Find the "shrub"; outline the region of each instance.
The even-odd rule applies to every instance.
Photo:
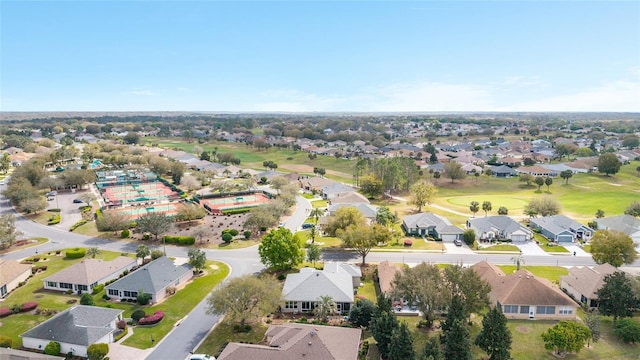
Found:
[[[92,306],[95,305],[92,296],[88,293],[83,293],[80,300],[80,304],[83,305],[88,305]]]
[[[48,268],[48,266],[47,265],[43,265],[38,268],[42,271],[46,271]]]
[[[282,281],[286,279],[286,275],[284,274],[279,274],[277,277],[278,280]]]
[[[73,231],[77,228],[87,223],[87,220],[83,219],[81,220],[80,220],[71,226],[69,230],[70,231],[72,232]]]
[[[131,315],[132,320],[134,320],[135,322],[139,322],[138,321],[146,316],[145,311],[141,309],[136,309]]]
[[[97,284],[93,289],[92,293],[95,295],[101,292],[104,288],[104,284]]]
[[[624,318],[626,319],[619,319],[615,322],[614,327],[613,333],[625,343],[636,343],[640,342],[640,324],[633,320]]]
[[[73,290],[72,289],[68,289],[65,293],[68,295],[69,295],[73,294]]]
[[[144,234],[143,235],[143,240],[149,240],[151,237],[151,235],[147,233],[146,233]]]
[[[192,236],[165,236],[164,239],[165,243],[173,244],[186,245],[191,245],[195,244],[195,238]]]
[[[56,355],[60,354],[61,348],[61,347],[60,343],[54,341],[50,341],[46,346],[44,350],[44,353],[48,355]]]
[[[15,304],[11,306],[11,309],[12,313],[19,313],[21,310],[21,305],[17,304]]]
[[[31,311],[37,308],[38,307],[38,303],[36,302],[27,302],[21,305],[20,312],[26,312]]]
[[[233,331],[237,333],[241,333],[242,332],[247,333],[251,331],[251,326],[248,324],[240,325],[242,324],[234,324],[233,329]]]
[[[70,249],[65,252],[66,257],[70,259],[76,259],[84,257],[86,253],[86,249],[84,248],[73,248],[75,249]]]
[[[161,311],[157,311],[152,315],[148,315],[143,318],[139,320],[138,324],[141,325],[152,325],[156,324],[162,320],[165,314]]]
[[[112,298],[108,297],[110,296],[108,295],[105,293],[104,295],[103,293],[102,299],[108,301]]]
[[[161,250],[152,250],[151,253],[151,259],[154,260],[155,260],[163,256],[164,256],[164,252]]]
[[[233,236],[235,237],[236,236],[240,233],[239,232],[237,229],[231,229],[229,233]]]
[[[52,225],[59,224],[61,220],[61,216],[59,214],[55,214],[50,217],[47,224],[50,225]]]
[[[77,302],[77,299],[71,299],[67,301],[67,304],[73,304]]]
[[[0,336],[0,348],[11,348],[12,344],[12,340],[10,337],[4,336]]]
[[[412,241],[411,239],[408,239],[404,240],[404,246],[412,246]]]
[[[130,231],[127,229],[123,229],[125,230],[122,230],[121,234],[121,238],[128,238],[130,235]]]
[[[51,212],[61,212],[61,209],[57,208],[51,208],[53,209],[49,209],[46,211]]]
[[[138,304],[143,306],[148,304],[151,299],[151,295],[147,293],[141,292],[139,292],[136,298],[136,301]]]
[[[223,232],[222,237],[223,242],[228,243],[230,243],[232,241],[233,237],[230,233],[224,233]]]
[[[106,355],[108,354],[109,350],[108,344],[104,343],[97,343],[95,344],[91,344],[87,349],[87,355],[89,360],[103,360]]]
[[[9,308],[3,307],[4,308],[0,308],[0,318],[8,316],[12,314],[12,312]]]
[[[243,236],[244,234],[245,239],[248,239],[246,240],[250,239],[251,235],[252,235],[251,231],[247,230],[248,231],[244,231]]]

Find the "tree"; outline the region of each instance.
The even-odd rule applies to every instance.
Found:
[[[584,320],[586,325],[591,332],[591,339],[596,344],[599,340],[601,335],[601,322],[600,315],[595,312],[588,312]]]
[[[470,318],[470,314],[479,312],[489,305],[489,299],[488,295],[491,289],[489,284],[481,279],[473,269],[469,268],[465,268],[459,265],[452,265],[446,267],[443,272],[445,287],[448,292],[445,298],[459,297],[462,301],[464,317]]]
[[[79,201],[80,200],[89,206],[91,205],[91,202],[93,202],[95,198],[91,192],[84,192],[78,196]]]
[[[314,218],[315,222],[315,224],[317,224],[320,217],[324,215],[324,209],[320,208],[313,208],[310,213],[310,216]]]
[[[6,174],[10,168],[11,166],[11,161],[10,157],[8,153],[3,153],[1,157],[0,158],[0,171],[4,174]]]
[[[365,298],[356,301],[352,307],[349,313],[349,321],[355,326],[368,328],[376,307],[374,303],[370,300]]]
[[[54,341],[50,341],[45,347],[44,350],[44,354],[56,356],[60,354],[61,348],[61,347],[60,343]]]
[[[479,204],[480,206],[479,202],[475,201],[472,201],[469,208],[473,215],[474,218],[475,216],[475,215],[479,210],[480,209]]]
[[[444,360],[441,350],[440,346],[440,342],[436,336],[429,336],[423,348],[420,360]]]
[[[511,258],[511,260],[516,266],[516,270],[520,270],[521,266],[524,265],[525,265],[525,260],[523,256],[522,255],[518,255]]]
[[[548,193],[550,190],[550,185],[554,184],[553,183],[553,179],[550,177],[546,177],[544,181],[544,182],[548,189]]]
[[[582,324],[575,321],[561,321],[545,332],[541,334],[545,345],[545,349],[550,350],[554,350],[558,355],[563,356],[569,352],[579,352],[584,346],[591,336],[589,328]]]
[[[565,184],[568,184],[569,179],[573,176],[573,172],[570,170],[563,170],[565,171],[560,172],[559,176],[563,179],[565,180]]]
[[[475,344],[477,345],[488,354],[490,360],[510,360],[511,356],[510,351],[512,343],[512,336],[507,324],[507,319],[499,307],[494,306],[483,319],[482,324],[482,329],[475,339]]]
[[[375,340],[376,340],[378,349],[383,359],[389,358],[389,352],[394,330],[399,327],[399,323],[392,311],[378,311],[373,317],[370,323],[370,330]]]
[[[94,302],[93,297],[88,292],[84,292],[86,293],[83,293],[80,300],[80,304],[82,305],[86,305],[91,306],[95,305]]]
[[[192,175],[186,175],[181,178],[180,182],[180,186],[184,189],[189,193],[190,193],[195,190],[201,189],[202,187],[202,182]]]
[[[345,206],[338,209],[333,216],[330,216],[327,220],[327,224],[323,227],[323,231],[330,236],[336,236],[338,230],[345,230],[349,226],[353,225],[357,226],[366,225],[366,220],[361,212],[357,208],[348,206]]]
[[[598,165],[597,165],[599,173],[605,173],[606,176],[609,176],[611,174],[615,174],[619,171],[622,164],[618,159],[615,154],[611,153],[605,153],[600,155],[598,159]]]
[[[150,255],[152,260],[155,260],[159,258],[164,256],[165,255],[163,251],[155,249],[156,250],[152,250]]]
[[[179,206],[178,211],[176,215],[176,219],[182,221],[188,221],[189,226],[193,220],[201,219],[205,218],[207,213],[205,209],[195,204],[183,204]]]
[[[143,262],[146,257],[151,255],[150,249],[145,245],[139,245],[136,250],[136,258],[140,258],[142,262]]]
[[[279,215],[277,217],[276,215],[270,206],[266,205],[260,206],[253,209],[249,214],[246,220],[245,219],[244,227],[250,229],[255,233],[259,233],[265,230],[273,225],[277,222]]]
[[[270,183],[272,188],[276,190],[277,190],[278,194],[279,194],[281,189],[290,182],[285,178],[281,176],[275,176],[271,178]]]
[[[465,172],[462,168],[461,164],[457,162],[448,162],[443,164],[444,171],[446,177],[450,178],[452,183],[456,180],[460,180],[465,178],[466,173]]]
[[[430,182],[426,180],[420,180],[411,187],[411,199],[410,204],[416,206],[418,212],[421,212],[423,206],[427,205],[432,203],[434,199],[437,192],[437,188]]]
[[[200,155],[200,160],[210,161],[211,159],[210,153],[206,151],[202,151]]]
[[[613,316],[614,321],[620,318],[629,317],[633,315],[632,310],[636,304],[636,300],[633,294],[631,280],[626,276],[624,272],[618,271],[612,274],[606,275],[604,279],[604,283],[601,288],[597,290],[598,302],[598,307],[601,314],[607,316]]]
[[[490,201],[484,201],[482,204],[482,209],[485,213],[485,217],[487,216],[488,212],[492,210],[492,205]]]
[[[539,177],[535,177],[534,181],[535,183],[538,187],[537,191],[540,192],[540,188],[545,184],[545,181],[543,177],[537,176]]]
[[[531,217],[534,217],[538,215],[545,216],[557,215],[560,211],[560,205],[557,200],[549,196],[545,196],[541,198],[534,198],[526,205],[523,212]]]
[[[170,163],[170,170],[173,183],[177,185],[180,184],[182,178],[186,169],[186,165],[183,163],[179,161],[174,161]]]
[[[35,214],[45,209],[48,205],[44,197],[40,196],[35,196],[24,200],[20,202],[17,206],[19,210],[28,214]]]
[[[168,216],[163,213],[148,213],[137,219],[137,226],[139,230],[144,233],[149,233],[154,235],[154,238],[157,242],[158,237],[163,234],[170,230],[173,222],[173,218]]]
[[[277,270],[283,270],[290,269],[304,261],[304,253],[301,244],[292,234],[290,230],[283,227],[280,227],[271,231],[263,237],[262,241],[258,248],[261,261],[266,267]]]
[[[96,226],[99,231],[112,231],[116,232],[122,230],[126,228],[130,222],[124,213],[116,211],[104,211],[96,217]]]
[[[310,244],[307,249],[306,257],[307,261],[312,262],[315,268],[316,261],[319,261],[321,257],[321,252],[320,247],[314,244]]]
[[[104,343],[94,343],[96,344],[92,344],[87,348],[87,352],[88,360],[104,360],[109,351],[109,347],[108,344]]]
[[[377,245],[380,239],[379,235],[385,232],[390,237],[389,230],[380,224],[374,224],[372,227],[365,224],[360,224],[358,225],[350,225],[345,229],[339,229],[336,234],[343,242],[345,247],[354,249],[362,258],[362,264],[365,264],[366,257],[372,248]]]
[[[441,173],[439,171],[435,171],[433,174],[434,179],[436,180],[435,183],[437,184],[438,179],[441,177]]]
[[[462,320],[456,319],[451,325],[445,336],[443,338],[443,354],[445,359],[450,360],[472,360],[471,345],[469,335],[469,331]]]
[[[416,355],[413,345],[413,334],[409,330],[406,322],[402,322],[398,328],[393,329],[391,337],[391,341],[389,347],[389,352],[388,359],[415,359]]]
[[[448,307],[445,321],[442,324],[441,328],[443,332],[443,336],[446,338],[448,336],[448,332],[452,327],[454,321],[464,321],[467,317],[464,310],[461,297],[457,294],[452,296],[452,297]],[[446,340],[442,341],[446,343]]]
[[[621,143],[622,147],[625,147],[630,149],[634,148],[638,148],[640,145],[640,139],[637,135],[633,134],[626,134],[628,135],[624,135]]]
[[[500,208],[499,206],[498,213],[500,215],[508,215],[508,209],[506,207],[502,206]]]
[[[243,326],[246,321],[257,319],[261,316],[274,312],[283,302],[281,286],[275,278],[268,276],[262,276],[259,278],[252,275],[245,275],[245,276],[233,278],[220,287],[213,291],[207,300],[208,305],[207,314],[225,314],[225,319],[234,322],[238,322]]]
[[[533,181],[534,183],[534,178],[531,174],[525,173],[521,173],[519,176],[519,181],[521,182],[525,182],[527,186],[530,186]]]
[[[384,192],[384,188],[382,180],[378,178],[373,174],[369,174],[363,176],[359,178],[359,186],[360,192],[368,198],[374,199],[380,197]]]
[[[394,290],[394,296],[402,298],[412,304],[416,304],[418,308],[423,314],[427,323],[428,328],[432,327],[435,316],[435,310],[444,307],[448,302],[448,291],[440,270],[437,266],[423,262],[412,268],[407,269],[401,273],[397,273],[392,283]]]
[[[391,212],[388,206],[380,206],[377,211],[375,221],[379,224],[383,226],[388,227],[396,223],[398,220],[397,214]]]
[[[100,252],[99,248],[97,247],[89,247],[86,252],[86,255],[90,256],[91,258],[95,258]]]
[[[601,209],[597,209],[596,214],[595,212],[595,217],[599,219],[599,218],[603,218],[605,216],[605,212]]]
[[[199,243],[203,243],[205,238],[210,234],[210,232],[207,228],[198,226],[200,227],[195,227],[191,233],[191,237],[192,235]]]
[[[0,249],[5,248],[11,247],[17,239],[18,237],[22,235],[22,232],[18,230],[15,225],[15,217],[13,213],[8,212],[0,215]]]
[[[206,253],[199,249],[193,248],[188,250],[188,252],[189,264],[192,266],[199,272],[205,268],[206,263],[207,259],[206,257]]]
[[[640,202],[638,201],[632,201],[629,206],[628,206],[624,212],[625,214],[630,215],[636,217],[640,217]]]
[[[469,246],[473,245],[476,239],[476,235],[474,230],[472,229],[467,229],[463,232],[462,237],[462,238],[465,244]]]
[[[594,234],[591,240],[591,251],[594,261],[599,264],[608,263],[616,267],[622,266],[624,264],[631,264],[636,260],[637,252],[633,240],[627,235],[621,232],[613,230],[597,230]]]
[[[123,138],[124,143],[127,144],[136,144],[138,143],[140,139],[138,134],[134,132],[128,132]]]
[[[620,319],[614,323],[613,333],[625,343],[640,343],[640,325],[638,322],[631,319]]]
[[[318,300],[315,304],[314,312],[317,317],[322,321],[327,321],[328,317],[335,314],[337,311],[337,306],[335,300],[330,296],[326,295],[324,296],[320,296]]]

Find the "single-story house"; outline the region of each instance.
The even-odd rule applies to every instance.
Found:
[[[62,354],[71,353],[76,356],[87,357],[87,348],[93,343],[112,343],[114,339],[114,333],[117,329],[116,323],[122,319],[122,310],[92,306],[78,305],[57,314],[19,336],[22,336],[23,347],[42,351],[51,340],[60,343]]]
[[[529,174],[535,177],[554,177],[558,176],[559,173],[557,171],[548,169],[544,167],[537,165],[532,165],[534,166],[521,167],[517,169],[517,172],[525,174]]]
[[[269,360],[292,359],[319,360],[357,360],[362,329],[293,323],[286,323],[279,325],[271,325],[265,333],[265,345],[230,342],[218,356],[218,360],[237,360],[254,359]]]
[[[605,263],[592,268],[588,267],[575,267],[569,268],[569,274],[560,277],[560,287],[573,297],[577,301],[586,305],[591,308],[598,308],[596,292],[604,285],[604,278],[608,275],[612,274],[620,270],[607,263]]]
[[[193,268],[190,264],[175,265],[172,260],[165,256],[157,259],[143,266],[120,279],[106,286],[106,294],[113,299],[136,299],[138,295],[138,291],[142,290],[147,294],[151,295],[150,303],[156,303],[163,299],[167,296],[167,288],[172,287],[179,288],[185,285],[193,276]]]
[[[640,219],[634,217],[630,215],[624,215],[601,218],[596,220],[598,225],[598,230],[616,230],[622,232],[631,237],[635,244],[636,244],[636,248],[640,250]]]
[[[533,232],[510,217],[503,215],[478,218],[471,218],[467,220],[467,228],[475,230],[477,240],[486,240],[490,241],[497,240],[509,240],[513,242],[523,242],[531,240],[533,237]]]
[[[530,219],[530,227],[539,230],[542,235],[551,241],[560,242],[571,242],[585,240],[589,240],[593,234],[593,230],[586,226],[581,224],[566,216],[562,215],[555,215],[551,216]]]
[[[489,168],[492,172],[492,176],[496,177],[505,178],[513,177],[518,176],[518,172],[514,169],[508,166],[504,165],[500,165],[498,166],[489,166]]]
[[[365,196],[359,193],[355,192],[351,192],[349,193],[340,193],[336,195],[329,200],[329,205],[344,204],[350,204],[350,205],[363,203],[364,204],[369,204],[370,202]]]
[[[106,261],[97,259],[86,259],[43,279],[43,283],[44,289],[49,290],[66,291],[71,290],[75,293],[91,292],[94,287],[99,284],[103,284],[108,281],[116,279],[125,272],[131,271],[137,264],[137,259],[124,256],[120,256],[110,261]]]
[[[309,191],[313,191],[320,192],[324,186],[325,186],[337,183],[336,181],[326,178],[317,176],[315,177],[307,177],[300,179],[300,184],[303,189]]]
[[[0,259],[0,298],[4,298],[22,282],[26,281],[32,275],[32,265],[28,264],[22,264],[14,260],[6,260]]]
[[[46,355],[42,353],[34,352],[9,348],[0,348],[0,359],[5,360],[62,360],[66,358],[59,356]]]
[[[507,275],[499,268],[485,261],[470,266],[481,278],[491,284],[491,291],[489,295],[492,305],[501,308],[505,316],[510,319],[572,320],[576,320],[577,303],[548,280],[536,277],[527,271],[522,269]]]
[[[376,206],[370,204],[364,203],[346,204],[348,203],[339,203],[337,204],[332,204],[328,206],[329,215],[333,216],[340,208],[345,207],[351,207],[355,208],[361,212],[365,218],[372,220],[376,218],[378,209]]]
[[[348,264],[341,264],[334,265],[326,264],[324,270],[319,270],[307,267],[301,269],[299,273],[288,274],[283,287],[283,292],[285,304],[282,308],[282,312],[287,313],[300,313],[313,312],[316,302],[323,296],[329,296],[335,301],[338,314],[348,314],[354,301],[355,283],[359,285],[361,275],[354,269],[348,269],[356,266]]]
[[[442,216],[427,212],[404,216],[402,227],[407,235],[415,235],[428,236],[448,242],[452,242],[458,239],[462,239],[463,230],[451,224],[449,220]]]
[[[380,291],[384,294],[388,296],[392,296],[393,286],[393,282],[395,278],[396,274],[400,272],[400,270],[397,265],[386,259],[377,266],[377,274]]]
[[[356,189],[350,186],[340,183],[333,183],[322,187],[321,192],[323,199],[327,200],[331,199],[339,194],[347,193],[356,192]]]

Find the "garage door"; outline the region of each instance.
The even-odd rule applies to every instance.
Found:
[[[526,235],[522,234],[523,235],[513,234],[512,233],[511,240],[514,242],[525,242],[526,240]]]
[[[445,242],[452,242],[456,239],[456,235],[454,234],[444,234],[446,235],[442,235],[442,241]]]
[[[570,235],[559,235],[558,238],[558,242],[562,242],[564,243],[571,242],[573,241],[573,237]]]

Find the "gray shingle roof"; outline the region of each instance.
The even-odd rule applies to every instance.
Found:
[[[573,232],[585,226],[570,218],[566,216],[562,215],[556,215],[552,216],[538,218],[534,218],[530,219],[530,225],[545,229],[550,232],[557,235],[567,230]]]
[[[598,227],[600,229],[608,229],[620,231],[628,235],[630,235],[640,231],[640,220],[630,215],[622,215],[618,216],[597,219]]]
[[[341,203],[333,204],[328,207],[329,212],[332,213],[336,212],[339,209],[343,207],[353,207],[359,210],[364,216],[366,218],[372,219],[376,217],[377,213],[377,207],[373,205],[365,203],[357,203],[353,204]]]
[[[133,258],[120,256],[110,261],[106,261],[97,259],[86,259],[60,271],[42,280],[44,281],[63,282],[77,284],[84,284],[89,285],[109,275],[122,273],[125,269],[135,265],[138,261]]]
[[[86,346],[92,344],[116,329],[112,328],[108,325],[121,314],[124,310],[113,309],[91,306],[78,305],[60,313],[22,334],[21,337],[27,337],[64,343],[75,344]]]
[[[331,296],[335,302],[353,302],[354,300],[352,276],[348,272],[343,269],[338,268],[337,272],[326,271],[322,271],[307,267],[301,269],[299,273],[287,275],[283,288],[283,294],[286,301],[316,301],[322,296]]]
[[[406,216],[402,219],[407,228],[424,228],[435,227],[436,231],[441,235],[446,234],[462,234],[463,230],[455,226],[453,226],[449,220],[441,216],[429,212],[425,212],[412,215]]]
[[[108,289],[115,289],[135,291],[142,289],[147,293],[153,294],[169,285],[181,277],[186,273],[192,271],[192,266],[188,264],[183,264],[176,267],[172,260],[167,257],[161,257],[140,268],[106,287]]]
[[[500,215],[502,216],[492,216],[480,218],[471,218],[467,220],[471,226],[477,232],[475,233],[480,234],[491,231],[504,231],[509,234],[519,230],[530,235],[532,232],[513,219],[508,216]]]

